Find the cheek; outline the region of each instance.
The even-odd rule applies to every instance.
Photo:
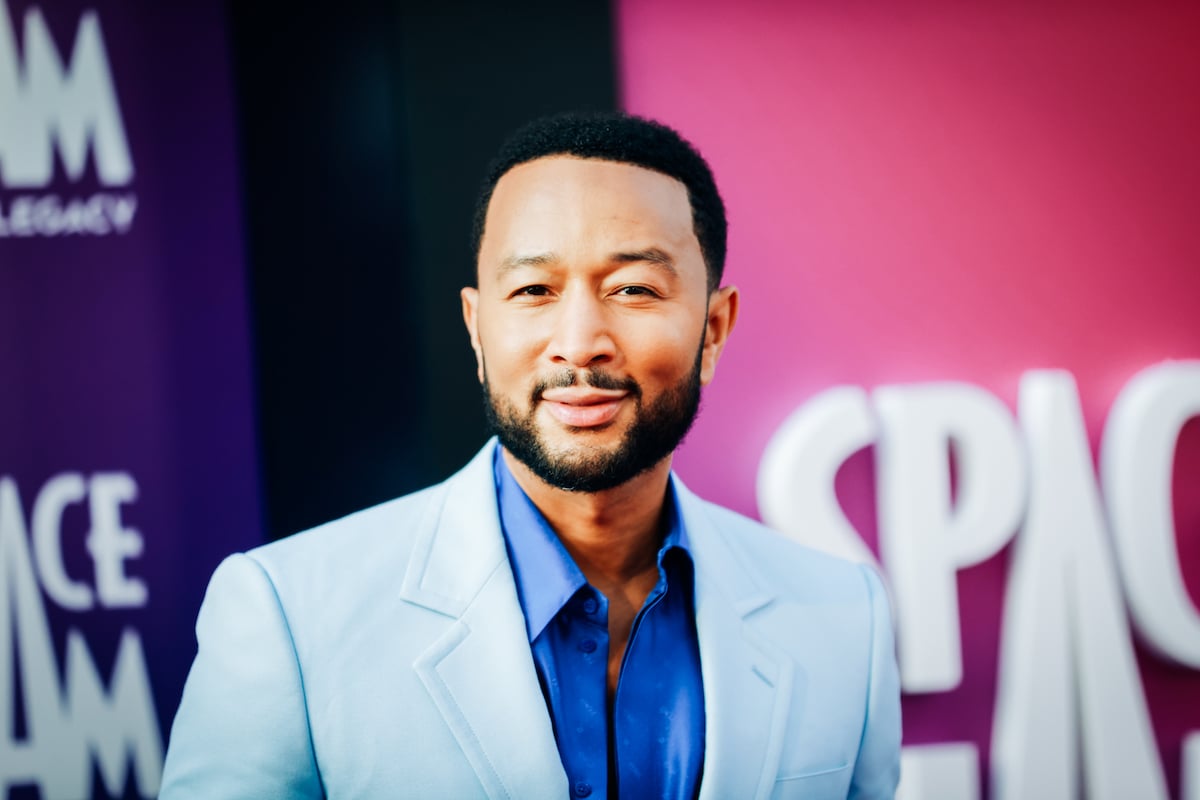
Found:
[[[479,328],[479,344],[489,381],[493,389],[518,383],[535,372],[538,349],[530,334],[528,327],[495,321],[485,324],[481,321]]]
[[[634,338],[632,346],[637,347],[636,356],[627,351],[631,368],[641,371],[646,377],[667,386],[673,386],[683,377],[692,372],[700,345],[700,329],[690,320],[681,321],[677,325],[664,326],[653,335],[647,331],[644,335]]]

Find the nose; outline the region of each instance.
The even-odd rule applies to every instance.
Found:
[[[579,368],[585,368],[611,362],[616,358],[616,349],[610,328],[610,319],[602,300],[586,292],[580,291],[567,294],[559,304],[552,338],[549,344],[548,353],[554,364]]]

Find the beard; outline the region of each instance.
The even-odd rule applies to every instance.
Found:
[[[677,448],[690,429],[699,412],[701,387],[700,377],[702,357],[701,349],[689,374],[645,406],[641,386],[632,378],[618,379],[595,368],[584,371],[586,385],[599,389],[626,391],[635,403],[635,418],[618,446],[610,451],[583,444],[568,452],[552,452],[540,435],[535,418],[538,403],[546,389],[571,386],[580,381],[578,372],[568,369],[551,379],[538,381],[531,393],[528,413],[522,415],[512,402],[493,394],[488,383],[485,363],[483,385],[485,413],[488,425],[504,447],[544,482],[567,491],[593,493],[617,487],[657,465]]]

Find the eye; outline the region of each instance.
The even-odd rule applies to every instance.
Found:
[[[640,285],[629,285],[618,288],[614,293],[620,296],[629,297],[658,297],[659,295],[656,291],[646,286]]]
[[[530,297],[538,297],[547,296],[550,292],[549,288],[544,285],[532,285],[519,288],[510,295],[514,297],[526,296]]]

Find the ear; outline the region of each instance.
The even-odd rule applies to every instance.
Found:
[[[737,319],[739,307],[739,292],[735,286],[726,286],[712,292],[709,299],[708,311],[702,355],[700,380],[705,386],[712,381],[719,358]]]
[[[478,312],[479,296],[478,289],[471,287],[464,287],[460,293],[462,305],[463,318],[470,338],[470,343],[475,355],[477,364],[477,377],[481,384],[484,380],[483,359],[478,330]]]

